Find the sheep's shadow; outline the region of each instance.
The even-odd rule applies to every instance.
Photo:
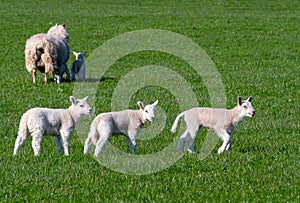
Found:
[[[103,82],[109,80],[114,80],[117,78],[113,77],[101,77],[100,79],[92,78],[88,78],[84,80],[76,80],[76,79],[73,81],[72,82],[75,83],[87,82],[90,83],[96,83]],[[61,83],[71,83],[71,82],[68,78],[62,78]],[[55,79],[53,77],[50,81],[53,83],[56,83]]]

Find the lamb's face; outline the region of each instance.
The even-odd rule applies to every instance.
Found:
[[[143,103],[139,102],[138,103],[138,104],[143,111],[143,117],[147,120],[151,122],[153,122],[155,120],[156,108],[156,107],[158,103],[158,101],[154,102],[153,104],[151,104],[144,106]]]
[[[239,102],[239,105],[241,109],[241,113],[243,116],[254,117],[255,113],[255,110],[251,103],[252,97],[249,97],[248,99],[242,102]]]
[[[88,115],[92,113],[92,109],[91,108],[87,102],[87,98],[89,97],[85,97],[84,99],[76,99],[73,97],[71,97],[71,101],[73,105],[74,111],[78,112],[81,115]]]

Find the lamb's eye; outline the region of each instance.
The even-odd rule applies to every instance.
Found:
[[[146,113],[148,113],[148,110],[145,110]]]
[[[80,107],[84,107],[84,105],[80,105]]]
[[[245,110],[246,108],[247,110],[247,106],[243,106]]]

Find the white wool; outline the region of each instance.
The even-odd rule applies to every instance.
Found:
[[[31,37],[26,41],[25,50],[25,61],[27,70],[32,74],[34,84],[36,81],[36,74],[37,70],[45,74],[44,79],[45,84],[49,83],[48,82],[48,78],[50,74],[54,74],[56,79],[59,84],[63,75],[66,71],[69,81],[71,76],[67,67],[67,62],[69,58],[70,52],[69,43],[68,45],[69,35],[65,29],[65,25],[55,25],[50,28],[47,34],[45,33],[36,34]]]
[[[153,122],[155,118],[156,108],[158,101],[146,106],[141,102],[137,102],[140,108],[139,110],[125,110],[117,112],[113,112],[103,113],[99,114],[93,121],[91,125],[89,134],[85,142],[84,150],[84,154],[87,154],[92,143],[96,146],[94,156],[97,157],[100,155],[102,149],[108,140],[111,135],[122,134],[126,136],[131,149],[132,153],[135,153],[136,149],[136,139],[138,135],[144,124],[148,121]]]
[[[194,141],[196,137],[198,132],[202,127],[214,130],[217,134],[223,141],[222,146],[218,150],[219,154],[229,150],[231,145],[232,140],[232,136],[234,129],[237,125],[245,116],[252,117],[255,115],[255,111],[251,103],[252,97],[249,97],[246,101],[242,102],[241,98],[238,96],[238,104],[235,108],[231,109],[202,108],[193,108],[189,110],[183,112],[178,115],[175,120],[172,127],[171,132],[175,133],[177,128],[179,119],[182,117],[184,118],[186,125],[186,129],[180,137],[178,143],[177,147],[177,151],[183,151],[185,143],[187,143],[189,152],[194,152]]]
[[[58,152],[61,153],[63,147],[64,153],[67,157],[69,154],[68,145],[69,145],[68,141],[69,137],[72,133],[76,126],[80,121],[83,116],[91,113],[91,109],[87,102],[87,96],[83,99],[76,99],[72,95],[70,98],[72,105],[67,109],[34,108],[30,109],[22,115],[20,122],[19,128],[18,135],[15,142],[14,155],[16,155],[30,133],[32,137],[32,147],[34,151],[34,155],[37,156],[40,154],[40,147],[42,139],[44,135],[51,135],[55,136],[55,142]]]

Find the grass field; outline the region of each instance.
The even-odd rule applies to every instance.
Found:
[[[18,1],[2,0],[0,6],[1,88],[0,154],[0,202],[26,201],[31,202],[223,202],[300,202],[300,125],[299,121],[300,57],[300,1],[219,1],[159,1],[155,0],[139,1]],[[66,23],[69,35],[71,51],[86,51],[88,57],[102,44],[115,37],[131,31],[150,29],[159,29],[177,33],[193,41],[205,51],[213,62],[222,80],[226,96],[225,103],[227,108],[235,107],[238,94],[245,99],[252,94],[256,115],[253,119],[247,118],[240,123],[233,135],[233,143],[231,152],[220,155],[216,154],[221,141],[205,159],[200,160],[198,155],[206,136],[206,131],[200,132],[195,144],[196,154],[185,153],[183,157],[166,169],[146,175],[132,175],[120,173],[103,166],[90,156],[83,156],[83,146],[76,131],[70,139],[70,157],[58,155],[52,137],[44,137],[41,156],[34,158],[29,137],[16,158],[12,155],[20,117],[27,109],[35,107],[67,108],[76,83],[43,84],[43,75],[39,73],[37,83],[33,86],[31,76],[25,68],[24,51],[26,39],[39,32],[46,32],[54,23]],[[125,75],[141,67],[151,65],[167,67],[186,80],[195,94],[200,106],[209,106],[211,103],[208,90],[201,76],[188,64],[179,57],[158,51],[146,50],[126,55],[118,60],[104,72],[95,95],[94,109],[96,114],[112,110],[111,101],[114,90]],[[151,85],[140,89],[131,96],[129,108],[137,108],[136,101],[141,100],[147,103],[159,99],[159,106],[166,114],[165,125],[159,135],[152,138],[137,141],[137,155],[150,155],[161,151],[176,139],[179,134],[171,134],[170,129],[173,121],[180,110],[177,100],[166,88]],[[126,153],[130,151],[125,138],[120,136],[110,138],[110,143]],[[71,55],[68,64],[69,68],[75,56]],[[178,81],[166,81],[176,86]]]

